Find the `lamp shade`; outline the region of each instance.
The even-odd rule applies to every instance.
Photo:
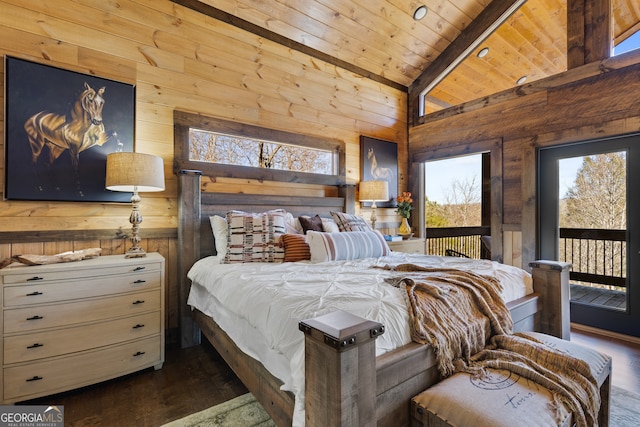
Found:
[[[374,181],[364,181],[360,182],[359,193],[359,201],[369,201],[373,202],[378,201],[389,201],[389,196],[388,181],[376,180]]]
[[[135,191],[142,192],[147,192],[162,191],[165,189],[163,159],[154,155],[132,152],[116,152],[107,155],[106,170],[105,188],[112,191],[131,192]]]

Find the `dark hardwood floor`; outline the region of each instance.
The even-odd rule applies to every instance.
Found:
[[[68,392],[21,403],[44,405],[64,405],[65,427],[89,426],[122,427],[156,427],[168,422],[205,409],[243,394],[248,391],[214,349],[206,342],[199,346],[180,350],[176,344],[166,348],[164,368],[156,371],[150,369],[99,384]]]
[[[64,405],[65,415],[65,426],[159,426],[165,423],[199,411],[246,393],[246,389],[211,346],[206,343],[199,346],[182,350],[174,346],[167,348],[166,361],[162,369],[157,371],[148,370],[93,386],[23,403],[34,404],[51,404]],[[571,341],[605,352],[613,357],[613,385],[621,387],[640,394],[640,343],[633,343],[580,330],[572,329]]]

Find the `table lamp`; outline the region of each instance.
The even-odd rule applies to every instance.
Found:
[[[371,218],[372,228],[375,229],[375,224],[377,219],[376,214],[377,207],[375,202],[385,201],[389,201],[389,196],[388,181],[375,180],[373,181],[364,181],[360,182],[359,193],[359,201],[364,202],[372,202],[372,209]]]
[[[105,188],[113,191],[132,192],[131,201],[133,208],[129,221],[132,225],[131,241],[133,245],[125,254],[125,258],[146,257],[146,252],[140,246],[141,239],[139,233],[142,216],[139,209],[141,199],[138,193],[143,192],[163,191],[165,189],[163,160],[159,156],[133,152],[117,152],[108,154],[106,164],[106,171]]]

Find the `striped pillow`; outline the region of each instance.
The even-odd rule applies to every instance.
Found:
[[[286,212],[282,208],[261,213],[249,213],[241,211],[229,211],[226,216],[228,231],[227,250],[224,263],[269,262],[282,262],[284,258],[284,251],[277,241],[280,235],[284,234],[286,229]]]
[[[309,244],[312,262],[319,262],[339,260],[349,260],[373,257],[378,257],[385,256],[390,254],[390,250],[381,233],[376,230],[370,231],[356,231],[345,233],[326,233],[311,231],[307,232],[307,243]]]
[[[280,241],[285,253],[284,258],[284,262],[294,262],[306,260],[310,260],[311,258],[310,250],[309,246],[306,242],[306,237],[301,234],[284,234],[280,237]]]

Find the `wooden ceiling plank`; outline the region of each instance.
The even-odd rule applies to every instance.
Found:
[[[566,40],[567,34],[566,29],[567,15],[566,2],[555,0],[529,0],[520,10],[528,19],[531,23],[531,28],[535,28],[535,31],[541,34],[543,38],[542,43],[549,45],[549,49],[554,51],[554,53],[546,52],[550,55],[564,57],[567,51],[567,45]],[[565,63],[563,58],[562,62]]]
[[[390,37],[397,45],[402,47],[412,53],[424,58],[423,60],[430,62],[430,57],[436,57],[433,53],[435,50],[438,54],[446,45],[439,49],[437,45],[442,39],[439,35],[427,27],[421,26],[412,18],[411,11],[401,10],[393,4],[388,2],[373,2],[369,0],[352,0],[351,3],[358,6],[363,11],[367,11],[367,20],[369,24],[374,30],[379,32],[384,36]]]
[[[613,3],[614,25],[614,45],[617,45],[639,30],[640,20],[640,3],[636,0],[614,0]]]
[[[349,63],[298,42],[292,40],[245,20],[236,17],[228,13],[196,0],[171,0],[172,2],[204,14],[210,17],[235,26],[289,48],[294,49],[316,58],[340,67],[354,73],[402,91],[408,90],[405,86],[380,75],[376,74],[361,67]]]
[[[468,54],[475,44],[488,36],[487,32],[495,30],[494,25],[498,26],[522,5],[522,0],[512,0],[506,1],[494,0],[465,30],[430,66],[409,86],[409,109],[412,124],[417,123],[420,113],[420,98],[425,90],[437,83],[451,71],[451,65],[463,59]]]

